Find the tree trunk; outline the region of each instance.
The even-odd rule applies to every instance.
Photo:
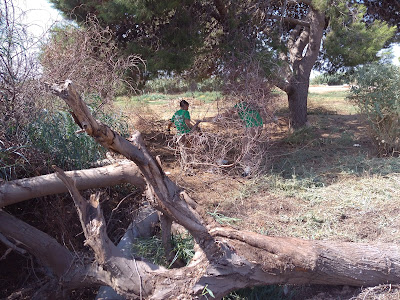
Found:
[[[306,125],[308,120],[307,117],[307,99],[308,95],[309,81],[305,80],[306,81],[299,81],[296,83],[292,83],[290,87],[288,94],[287,92],[288,98],[289,109],[290,117],[290,127],[294,129],[300,128]]]
[[[291,31],[288,43],[289,55],[281,52],[281,56],[292,68],[286,68],[287,76],[287,82],[281,82],[276,85],[286,92],[288,96],[289,109],[290,113],[290,124],[292,128],[297,129],[307,125],[307,100],[310,74],[319,53],[323,34],[326,23],[324,12],[317,11],[310,5],[307,17],[309,21],[309,25],[305,27],[298,25]]]
[[[187,266],[175,269],[168,269],[158,266],[136,257],[129,259],[112,243],[107,235],[98,196],[92,195],[89,201],[81,197],[73,179],[57,168],[57,175],[67,187],[75,203],[86,239],[86,244],[92,248],[95,259],[84,264],[72,264],[71,253],[48,237],[42,238],[50,243],[54,253],[46,260],[46,244],[38,243],[33,237],[36,229],[26,226],[20,231],[20,223],[10,221],[11,217],[0,211],[0,231],[4,236],[22,241],[25,248],[44,260],[49,265],[53,265],[53,271],[58,279],[58,288],[70,289],[85,286],[100,285],[109,285],[125,298],[144,299],[209,299],[211,293],[218,299],[236,289],[260,285],[283,284],[320,284],[366,286],[372,286],[384,283],[400,283],[400,247],[396,244],[377,244],[345,243],[322,241],[310,241],[293,238],[270,237],[250,232],[237,230],[227,227],[221,227],[212,220],[208,219],[199,206],[167,177],[159,165],[148,152],[138,133],[132,138],[132,143],[124,142],[119,135],[92,118],[80,97],[73,89],[71,83],[67,82],[64,87],[53,86],[56,94],[61,96],[73,110],[77,120],[90,135],[107,147],[127,155],[137,162],[148,184],[147,194],[152,204],[166,216],[184,226],[192,235],[196,241],[194,257]],[[54,260],[56,252],[60,263]]]

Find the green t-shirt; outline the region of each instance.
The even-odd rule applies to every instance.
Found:
[[[241,102],[233,106],[237,109],[239,117],[245,122],[245,126],[248,127],[259,127],[263,126],[263,122],[260,114],[256,108],[246,102]]]
[[[177,111],[176,111],[172,118],[171,117],[171,122],[173,122],[175,124],[177,131],[178,134],[182,134],[190,132],[191,129],[186,125],[185,120],[190,120],[190,116],[189,111],[181,109]]]

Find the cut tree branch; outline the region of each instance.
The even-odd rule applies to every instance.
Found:
[[[9,238],[11,238],[20,242],[20,247],[23,247],[36,257],[44,266],[48,268],[56,275],[60,277],[67,273],[73,264],[74,258],[72,254],[66,248],[59,244],[56,240],[45,233],[14,217],[0,209],[0,233]]]
[[[112,186],[124,183],[129,183],[138,188],[144,190],[146,184],[137,166],[128,160],[126,160],[115,164],[103,167],[77,171],[70,171],[66,173],[75,180],[78,190],[83,190],[91,188],[98,188]],[[29,178],[22,179],[0,183],[0,208],[30,199],[67,192],[69,191],[59,178],[54,174],[50,174]]]
[[[105,147],[123,155],[136,163],[144,177],[148,185],[148,196],[154,199],[156,208],[161,211],[174,221],[185,227],[192,235],[198,244],[206,248],[212,246],[215,242],[210,235],[206,226],[207,222],[199,213],[201,209],[194,209],[186,203],[181,195],[181,189],[167,177],[159,164],[150,154],[146,148],[139,132],[135,132],[130,139],[131,143],[105,125],[97,121],[92,117],[88,108],[74,88],[72,82],[67,80],[64,85],[53,85],[50,89],[64,100],[74,112],[76,122],[80,123],[87,133]]]

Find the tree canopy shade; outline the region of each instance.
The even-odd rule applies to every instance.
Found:
[[[375,60],[377,52],[384,47],[397,31],[382,20],[398,25],[398,10],[391,10],[398,5],[396,1],[390,1],[391,5],[378,1],[308,0],[227,1],[215,0],[185,0],[163,1],[140,0],[136,1],[118,0],[95,1],[91,0],[50,0],[55,6],[69,17],[81,22],[90,14],[96,15],[101,25],[110,27],[115,33],[119,43],[126,51],[140,54],[147,62],[149,74],[155,75],[159,71],[190,72],[193,76],[202,77],[215,73],[223,72],[236,75],[250,61],[259,63],[268,77],[288,95],[291,123],[294,128],[304,126],[307,121],[307,99],[310,73],[318,57],[325,61],[319,65],[333,70],[342,67],[355,65]]]

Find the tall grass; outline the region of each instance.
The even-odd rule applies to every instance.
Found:
[[[24,169],[27,164],[29,164],[29,161],[22,149],[27,148],[27,145],[6,147],[4,143],[0,139],[0,178],[1,178],[7,181],[14,179],[18,169]]]

